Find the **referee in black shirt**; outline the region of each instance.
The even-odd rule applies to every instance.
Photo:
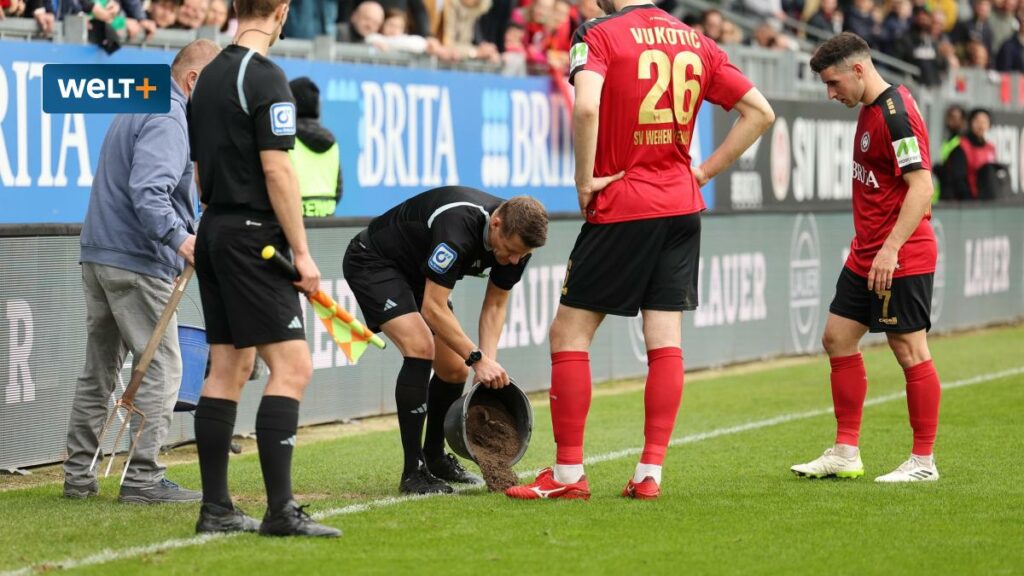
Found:
[[[207,206],[196,241],[195,257],[212,364],[195,413],[195,429],[203,491],[203,502],[196,532],[258,531],[265,535],[340,536],[340,530],[315,523],[292,498],[290,470],[301,397],[313,371],[296,287],[308,292],[319,288],[320,273],[310,254],[303,225],[300,192],[288,152],[295,144],[296,106],[283,71],[264,56],[280,34],[289,10],[288,0],[234,0],[239,26],[233,43],[208,65],[194,90],[189,110],[191,149],[199,179],[201,202]],[[228,452],[242,387],[251,373],[257,351],[272,371],[256,416],[257,443],[269,506],[261,524],[233,507],[227,484]],[[291,250],[301,279],[294,284],[261,261],[260,252],[265,244]]]
[[[505,200],[469,187],[449,186],[426,191],[409,199],[371,221],[370,226],[355,237],[346,250],[343,271],[371,331],[381,330],[396,344],[404,358],[396,383],[396,403],[404,458],[400,492],[418,494],[453,492],[447,482],[480,483],[481,479],[467,472],[452,455],[445,453],[443,422],[448,409],[461,395],[471,366],[475,380],[495,389],[508,384],[508,374],[496,360],[497,345],[505,319],[509,292],[522,276],[532,251],[546,243],[548,219],[545,209],[535,198],[520,196]],[[449,296],[457,281],[466,276],[489,276],[479,320],[479,344],[468,338],[452,311]]]

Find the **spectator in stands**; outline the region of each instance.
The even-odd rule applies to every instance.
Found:
[[[291,0],[289,10],[289,16],[286,21],[283,32],[285,38],[311,39],[317,36],[333,34],[338,15],[338,0]]]
[[[213,28],[219,31],[233,36],[233,32],[229,32],[228,8],[225,0],[210,0],[204,26]]]
[[[994,191],[983,189],[985,185],[979,185],[979,175],[985,166],[996,162],[996,152],[994,144],[988,141],[986,137],[991,125],[991,119],[988,111],[977,107],[968,115],[968,130],[960,140],[958,147],[953,150],[948,160],[948,185],[941,185],[942,199],[973,200],[991,198]]]
[[[756,27],[750,39],[751,46],[775,50],[786,50],[795,49],[796,45],[794,41],[785,35],[777,31],[774,25],[770,22],[764,21]]]
[[[151,0],[148,17],[155,22],[158,28],[164,29],[173,27],[177,21],[177,14],[180,4],[179,0]]]
[[[972,38],[967,44],[965,49],[966,57],[965,67],[975,68],[983,70],[988,69],[990,65],[990,55],[983,42],[979,39]]]
[[[744,43],[744,34],[741,28],[731,21],[726,19],[723,23],[722,40],[721,44],[726,45],[732,44],[736,45]]]
[[[553,18],[555,0],[533,0],[528,7],[518,9],[513,12],[512,21],[522,26],[524,30],[524,43],[528,65],[547,65],[546,47],[549,42],[549,36],[548,21]]]
[[[579,0],[577,7],[582,23],[592,19],[604,16],[604,13],[598,4],[596,0]]]
[[[147,41],[156,30],[156,24],[149,19],[142,7],[142,0],[122,0],[118,2],[114,0],[60,0],[58,4],[60,9],[59,18],[63,20],[65,16],[84,13],[91,16],[93,21],[90,25],[90,41],[102,45],[109,53],[119,48],[120,39],[115,32],[123,28],[129,40],[136,39],[144,30]],[[42,0],[44,6],[49,0]]]
[[[364,0],[354,9],[348,22],[338,24],[338,41],[350,43],[364,43],[367,36],[375,33],[379,33],[384,21],[385,14],[383,6],[374,0]]]
[[[990,26],[992,30],[992,49],[993,53],[997,53],[1006,40],[1018,33],[1019,29],[1019,25],[1016,18],[1017,9],[1020,4],[1019,0],[993,0],[992,9],[992,13],[989,19]]]
[[[486,14],[482,16],[479,22],[480,38],[484,41],[495,44],[499,51],[503,54],[508,51],[508,47],[505,43],[506,32],[512,20],[513,0],[492,0],[492,7]],[[593,2],[597,0],[585,0]]]
[[[782,0],[742,0],[742,8],[746,11],[756,15],[773,23],[778,28],[786,16],[782,8]]]
[[[16,18],[21,18],[26,11],[26,2],[23,0],[0,0],[0,21],[7,17]]]
[[[40,31],[44,36],[48,36],[53,33],[55,18],[53,4],[46,0],[27,0],[26,6],[24,14],[29,15],[36,21],[39,26]],[[0,13],[0,20],[3,19],[2,13]]]
[[[929,0],[929,8],[933,13],[933,20],[942,23],[942,32],[950,35],[959,19],[959,11],[960,9],[959,0]]]
[[[849,31],[863,38],[874,50],[880,46],[881,30],[881,19],[873,0],[855,0],[854,4],[849,11],[844,11],[843,27],[844,31]]]
[[[510,22],[505,30],[505,35],[503,39],[505,49],[501,54],[503,65],[503,74],[516,76],[521,75],[525,75],[527,72],[525,43],[524,42],[525,32],[521,24]]]
[[[569,51],[574,30],[572,25],[575,9],[570,0],[555,0],[551,14],[545,27],[547,36],[544,48],[548,63],[551,68],[562,73],[568,73],[569,57]]]
[[[1006,40],[999,49],[996,59],[995,69],[1004,72],[1019,72],[1024,73],[1024,2],[1017,9],[1016,16],[1018,23],[1018,32]]]
[[[303,76],[290,81],[289,86],[296,102],[297,125],[295,146],[289,153],[297,175],[302,199],[304,217],[332,217],[343,195],[343,182],[341,170],[339,146],[335,137],[320,121],[320,89],[310,78]]]
[[[114,117],[103,141],[80,240],[87,337],[84,368],[77,385],[67,430],[67,458],[64,463],[64,497],[80,499],[97,496],[100,488],[90,462],[99,446],[99,434],[127,352],[140,359],[173,289],[172,283],[187,263],[194,262],[195,222],[195,188],[186,121],[186,103],[203,68],[217,55],[219,48],[209,40],[197,40],[179,51],[171,67],[171,110],[162,114],[122,114]],[[141,504],[201,501],[202,493],[184,489],[165,478],[165,468],[156,460],[169,428],[182,374],[182,361],[178,342],[176,320],[172,319],[139,389],[134,403],[147,417],[118,497],[120,501]]]
[[[176,26],[174,27],[189,30],[195,30],[201,27],[205,21],[208,8],[208,0],[183,0],[182,4],[178,12]]]
[[[959,145],[965,126],[965,111],[962,106],[954,104],[948,107],[944,116],[944,124],[946,132],[946,139],[940,146],[939,163],[934,172],[938,179],[933,201],[947,198],[942,194],[941,189],[953,190],[950,178],[950,167],[948,161],[951,154]]]
[[[914,8],[913,24],[910,32],[894,39],[892,55],[919,67],[920,73],[918,80],[924,86],[935,86],[941,83],[942,76],[948,70],[948,65],[944,58],[939,54],[938,45],[932,34],[933,26],[932,15],[925,8]]]
[[[910,34],[913,12],[913,6],[909,0],[894,0],[890,11],[881,24],[880,49],[887,54],[898,57],[898,45],[902,39],[906,38]]]
[[[980,42],[989,54],[993,49],[993,32],[989,19],[991,15],[991,0],[974,0],[974,13],[971,19],[960,21],[954,29],[952,38],[955,43],[965,45],[972,41]]]
[[[395,8],[390,8],[385,11],[385,17],[379,33],[371,33],[365,37],[365,42],[383,51],[397,51],[415,54],[430,54],[446,60],[451,59],[450,54],[443,48],[438,40],[408,33],[410,25],[408,14],[403,10]]]
[[[703,33],[709,38],[713,40],[717,43],[721,43],[723,31],[723,19],[721,11],[714,9],[709,9],[702,13],[700,19],[700,26]]]
[[[492,0],[450,0],[441,31],[441,42],[445,49],[451,52],[454,57],[462,59],[481,59],[496,62],[500,61],[500,56],[496,44],[489,42],[475,43],[478,20],[492,7]]]
[[[838,8],[837,0],[821,0],[819,10],[811,16],[807,23],[811,27],[837,35],[843,31],[843,14]]]

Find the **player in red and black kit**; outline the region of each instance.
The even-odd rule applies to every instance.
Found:
[[[586,220],[571,254],[559,309],[550,332],[552,357],[551,410],[557,453],[555,467],[544,470],[533,483],[509,489],[506,494],[514,499],[589,498],[590,492],[583,468],[584,426],[592,395],[588,347],[606,313],[631,317],[642,311],[649,369],[645,395],[645,447],[634,475],[626,485],[624,497],[654,499],[660,493],[661,467],[681,400],[683,381],[681,341],[682,311],[696,308],[701,212],[705,207],[699,187],[735,160],[768,128],[775,117],[768,103],[714,42],[649,3],[627,0],[597,0],[608,16],[588,21],[577,30],[570,53],[570,81],[575,85],[574,138],[578,202]],[[698,110],[705,100],[741,115],[720,146],[702,166],[692,167],[689,149]]]
[[[853,34],[844,32],[819,47],[810,64],[826,85],[829,96],[851,108],[862,105],[856,130],[852,180],[855,235],[849,256],[837,284],[822,342],[831,363],[831,386],[837,425],[836,443],[818,459],[791,467],[798,476],[855,478],[865,474],[857,445],[868,380],[858,344],[867,331],[886,333],[889,345],[904,371],[913,444],[911,457],[893,472],[876,478],[878,482],[934,481],[939,478],[932,453],[938,421],[940,383],[927,345],[933,280],[938,250],[930,222],[930,200],[933,192],[928,134],[916,103],[905,86],[889,86],[874,68],[866,41]]]

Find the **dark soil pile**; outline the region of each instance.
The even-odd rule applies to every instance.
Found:
[[[495,492],[504,490],[517,484],[518,480],[510,464],[521,448],[521,444],[514,420],[508,410],[496,399],[483,395],[478,395],[474,398],[475,403],[469,407],[466,429],[470,447],[480,467],[488,489]]]

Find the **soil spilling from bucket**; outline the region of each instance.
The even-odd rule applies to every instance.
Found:
[[[469,407],[466,425],[467,439],[480,467],[488,489],[495,492],[502,491],[517,484],[519,480],[510,465],[521,449],[521,442],[516,427],[514,418],[499,400],[480,394],[478,402]]]

